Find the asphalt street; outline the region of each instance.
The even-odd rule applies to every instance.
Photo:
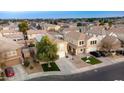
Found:
[[[27,81],[111,81],[120,80],[124,80],[124,62],[120,62],[122,63],[113,64],[113,65],[100,68],[89,71],[76,74],[70,75],[66,75],[52,76],[48,76],[40,77],[29,80]]]

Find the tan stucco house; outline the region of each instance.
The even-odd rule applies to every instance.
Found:
[[[64,40],[68,42],[67,47],[68,52],[72,54],[72,55],[76,55],[82,53],[86,52],[85,51],[86,43],[85,41],[86,35],[83,34],[79,32],[75,32],[73,31],[68,33],[64,36]]]
[[[64,40],[68,42],[67,47],[68,52],[73,55],[77,55],[83,53],[88,53],[92,51],[96,51],[98,46],[99,42],[98,38],[96,36],[92,36],[82,33],[74,31],[68,33],[64,36]]]
[[[0,49],[0,64],[2,64],[2,63],[6,65],[7,66],[13,66],[21,63],[21,57],[20,46],[14,41],[13,40],[2,37],[0,37],[0,46],[1,44]]]

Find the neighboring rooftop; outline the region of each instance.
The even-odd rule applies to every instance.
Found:
[[[16,43],[16,42],[11,39],[8,39],[4,37],[0,37],[0,53],[8,51],[15,50],[19,48],[21,47]]]

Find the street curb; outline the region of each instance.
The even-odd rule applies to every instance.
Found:
[[[123,61],[117,62],[114,61],[110,63],[105,64],[107,63],[103,63],[95,65],[89,66],[79,69],[76,69],[78,70],[71,72],[73,73],[64,73],[60,71],[59,73],[58,71],[56,72],[57,71],[51,72],[40,72],[29,75],[25,80],[27,80],[31,79],[45,76],[58,75],[70,75],[79,73],[88,71],[97,69],[103,67],[112,65],[120,63],[124,62]]]

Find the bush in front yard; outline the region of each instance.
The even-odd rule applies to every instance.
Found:
[[[5,63],[1,63],[0,66],[3,70],[6,66],[6,64]]]
[[[24,66],[27,67],[30,65],[29,59],[28,61],[27,58],[24,62]]]
[[[32,66],[30,66],[31,71],[34,67]]]
[[[4,72],[1,72],[0,75],[0,81],[3,81],[4,79],[4,75],[5,77]]]
[[[29,43],[31,44],[27,46],[31,47],[35,47],[35,44],[31,43]]]

